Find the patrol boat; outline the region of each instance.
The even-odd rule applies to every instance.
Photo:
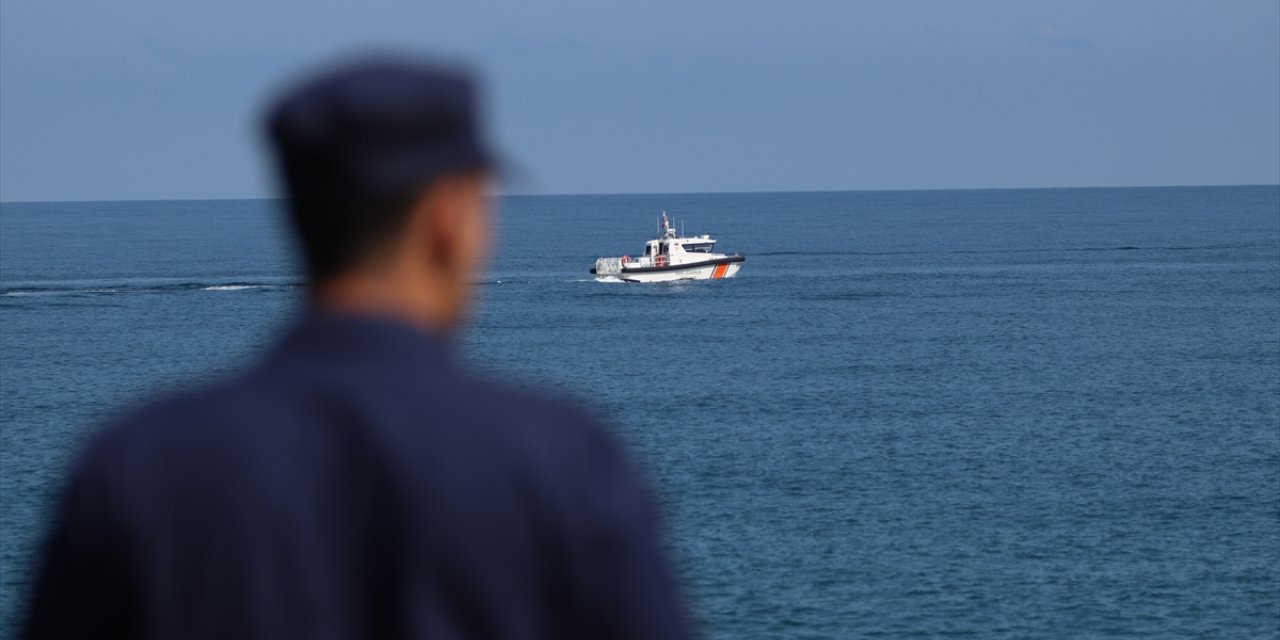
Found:
[[[591,270],[598,280],[616,279],[628,282],[658,282],[693,279],[716,279],[733,277],[740,270],[745,257],[736,253],[732,255],[712,252],[717,241],[708,235],[690,236],[678,236],[664,211],[659,224],[659,237],[646,242],[643,255],[633,258],[626,255],[619,257],[599,258]]]

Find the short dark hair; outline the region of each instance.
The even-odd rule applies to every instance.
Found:
[[[291,198],[288,202],[289,217],[305,261],[308,275],[312,281],[324,280],[341,274],[380,248],[404,228],[415,202],[416,194],[396,197],[347,197],[328,199]]]

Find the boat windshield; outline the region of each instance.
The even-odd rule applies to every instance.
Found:
[[[688,244],[684,246],[686,252],[705,253],[711,253],[714,245],[710,243],[705,243],[703,244]]]

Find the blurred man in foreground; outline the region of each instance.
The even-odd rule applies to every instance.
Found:
[[[590,418],[558,402],[517,392],[472,377],[453,360],[447,340],[462,316],[489,240],[488,182],[494,162],[479,130],[471,84],[464,75],[416,63],[382,60],[349,65],[304,84],[280,100],[268,118],[292,219],[309,268],[311,303],[308,313],[265,360],[238,377],[150,406],[102,432],[77,465],[56,515],[23,631],[27,638],[681,638],[688,634],[680,600],[660,545],[650,495],[621,451]]]

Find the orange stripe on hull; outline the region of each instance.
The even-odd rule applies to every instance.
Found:
[[[712,277],[714,279],[719,279],[725,277],[729,265],[725,263],[716,266],[713,272]]]

